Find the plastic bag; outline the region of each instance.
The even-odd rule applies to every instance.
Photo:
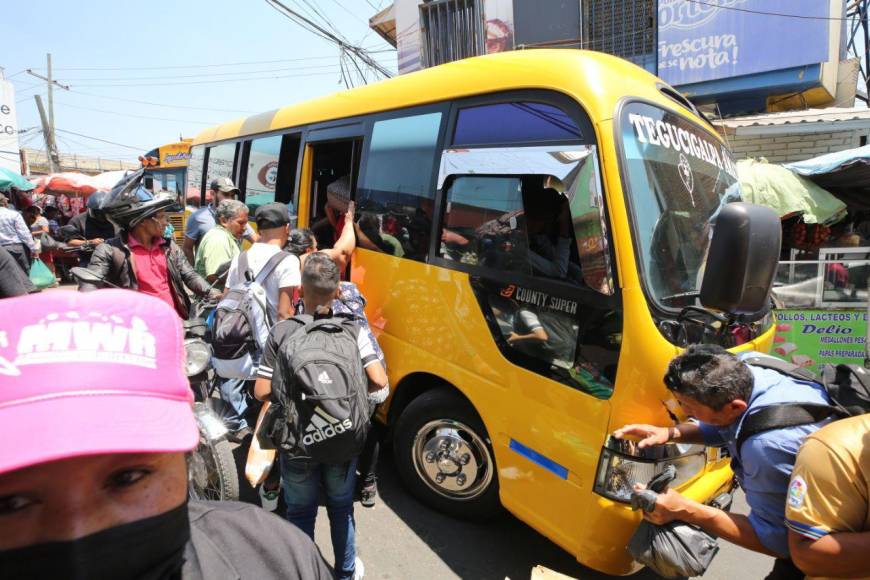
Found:
[[[253,488],[265,481],[269,474],[275,461],[276,454],[276,450],[272,449],[262,449],[258,441],[257,432],[261,427],[265,413],[272,403],[266,402],[261,409],[254,435],[252,439],[247,458],[245,469],[245,476]]]
[[[676,521],[660,526],[643,520],[627,544],[627,550],[636,561],[650,568],[664,578],[691,577],[703,575],[720,549],[714,537],[695,527],[680,521]],[[646,489],[632,492],[631,505],[633,510],[642,509],[648,512],[653,511],[658,493],[663,492],[676,476],[676,469],[669,464],[664,471],[650,480]]]
[[[33,261],[30,269],[29,278],[33,284],[39,288],[47,288],[53,286],[56,282],[56,278],[49,268],[38,258]]]
[[[644,520],[640,525],[628,543],[627,548],[632,557],[638,562],[647,566],[660,575],[667,578],[702,576],[719,550],[718,544],[712,536],[693,526],[677,521],[661,526],[654,525]]]

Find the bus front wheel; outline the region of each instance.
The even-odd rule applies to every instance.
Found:
[[[394,456],[397,469],[404,484],[419,500],[439,511],[462,518],[488,518],[501,512],[495,463],[490,441],[483,423],[474,410],[462,396],[448,388],[440,387],[426,392],[414,399],[402,413],[396,425],[394,443]]]

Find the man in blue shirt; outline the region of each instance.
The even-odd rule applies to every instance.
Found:
[[[210,186],[213,196],[214,202],[193,212],[187,219],[183,245],[184,253],[190,263],[194,264],[196,247],[204,235],[217,224],[215,209],[223,200],[235,200],[240,192],[229,177],[219,177],[211,181]],[[245,230],[242,237],[253,243],[259,240],[258,234],[248,225]]]
[[[698,423],[683,423],[670,428],[647,425],[627,425],[613,434],[617,437],[631,436],[640,439],[640,448],[669,442],[702,443],[711,446],[727,446],[732,458],[732,468],[751,508],[749,516],[734,514],[695,502],[672,490],[659,495],[655,511],[644,516],[659,526],[675,519],[696,525],[709,533],[748,549],[778,558],[768,579],[803,578],[803,574],[790,562],[784,514],[789,480],[798,449],[805,438],[825,422],[771,430],[748,437],[740,450],[736,445],[740,429],[745,419],[760,408],[779,403],[809,403],[830,404],[822,385],[806,381],[799,381],[773,370],[749,366],[736,356],[716,345],[696,345],[689,348],[670,363],[664,382],[688,416],[698,419]],[[759,356],[757,352],[743,356]]]

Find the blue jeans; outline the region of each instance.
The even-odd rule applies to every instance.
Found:
[[[335,574],[338,579],[353,579],[355,567],[355,524],[353,514],[353,501],[356,479],[356,458],[344,464],[338,465],[321,464],[299,459],[289,460],[282,454],[280,459],[284,495],[287,506],[286,518],[313,539],[318,507],[319,492],[322,485],[326,495],[326,504],[335,561]]]
[[[236,431],[248,426],[247,422],[244,416],[248,406],[247,395],[245,389],[246,380],[242,379],[219,378],[220,383],[219,387],[221,399],[228,404],[228,408],[224,409],[222,415],[227,428],[231,431]]]

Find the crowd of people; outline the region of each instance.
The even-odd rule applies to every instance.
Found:
[[[355,497],[369,507],[377,500],[376,464],[381,433],[369,422],[376,407],[390,395],[386,359],[364,315],[365,299],[353,283],[341,280],[360,235],[353,201],[332,223],[335,244],[322,250],[310,229],[292,229],[288,206],[277,202],[259,206],[252,217],[231,180],[222,177],[209,184],[214,201],[191,214],[181,248],[167,234],[167,211],[178,202],[174,194],[149,192],[133,177],[107,194],[92,195],[85,213],[63,226],[50,210],[16,212],[0,197],[0,288],[7,297],[31,293],[26,274],[43,236],[66,236],[69,245],[89,247],[80,260],[99,282],[81,281],[81,293],[56,292],[11,300],[2,305],[15,312],[0,335],[0,423],[12,445],[0,457],[0,570],[11,578],[278,578],[363,578],[366,568],[356,552]],[[751,510],[747,517],[696,502],[672,490],[659,494],[655,510],[644,516],[656,525],[682,520],[726,541],[776,558],[769,578],[870,577],[863,555],[870,549],[870,413],[836,421],[834,417],[742,434],[747,418],[765,408],[791,404],[832,405],[824,386],[758,365],[715,345],[691,346],[671,362],[663,382],[692,421],[666,427],[627,424],[613,435],[636,440],[639,448],[675,442],[725,447]],[[181,321],[191,316],[192,299],[211,299],[221,311],[229,296],[259,295],[267,339],[250,347],[254,370],[218,372],[231,440],[275,447],[278,461],[259,489],[263,508],[233,503],[213,504],[188,500],[186,454],[197,445],[198,434],[191,406],[193,396],[181,367]],[[330,571],[313,542],[320,492],[325,494],[335,565]],[[85,338],[93,324],[110,324],[118,345]],[[529,318],[525,334],[511,332],[513,342],[540,340],[543,327]],[[279,488],[286,504],[286,521],[267,513],[276,509]],[[49,327],[62,323],[76,327],[62,340]],[[318,349],[317,360],[304,358],[305,350]],[[215,337],[221,336],[221,317],[215,317]]]

